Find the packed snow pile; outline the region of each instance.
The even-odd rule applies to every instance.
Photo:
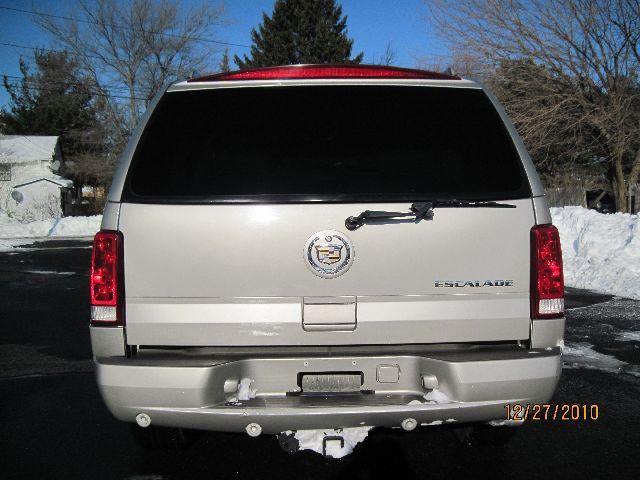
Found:
[[[284,435],[290,435],[293,433],[299,445],[299,450],[311,450],[323,455],[323,439],[326,437],[341,437],[344,441],[344,447],[339,440],[328,440],[326,443],[326,455],[338,459],[350,454],[357,444],[361,443],[367,436],[372,427],[368,426],[337,429],[299,430],[294,433],[290,431],[283,432]]]
[[[452,400],[443,392],[437,389],[433,389],[423,397],[430,402],[434,402],[439,404],[444,403],[452,403]]]
[[[8,248],[19,243],[7,239],[18,239],[48,237],[77,237],[92,236],[99,230],[102,218],[102,216],[98,215],[86,217],[71,217],[55,218],[25,223],[20,222],[0,212],[0,248]]]
[[[0,252],[9,250],[13,248],[14,244],[14,243],[0,238]]]
[[[592,290],[629,298],[640,299],[640,223],[638,215],[622,214],[603,214],[580,207],[551,208],[553,223],[559,230],[562,246],[565,282],[567,286]]]
[[[251,378],[242,378],[238,386],[238,391],[237,400],[242,401],[246,401],[256,396],[256,390],[250,388],[253,381]]]

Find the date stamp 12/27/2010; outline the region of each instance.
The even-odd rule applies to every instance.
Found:
[[[596,404],[525,404],[515,403],[505,405],[506,419],[513,421],[563,421],[567,422],[576,421],[592,421],[600,419],[600,407]]]

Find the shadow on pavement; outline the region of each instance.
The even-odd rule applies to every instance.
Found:
[[[567,287],[565,289],[565,309],[580,308],[606,302],[612,299],[613,295],[604,294],[591,291]]]

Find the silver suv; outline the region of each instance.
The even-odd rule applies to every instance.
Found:
[[[564,322],[562,261],[557,230],[553,227],[541,183],[520,138],[495,98],[478,83],[448,75],[416,70],[355,65],[335,66],[302,65],[226,73],[174,83],[153,102],[123,155],[109,195],[100,232],[95,237],[91,271],[91,338],[99,388],[108,409],[120,420],[139,424],[138,433],[152,445],[181,444],[192,429],[270,434],[313,429],[384,426],[406,428],[445,422],[480,425],[514,424],[508,405],[546,402],[551,398],[560,375]]]

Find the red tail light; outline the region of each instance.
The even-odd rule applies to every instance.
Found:
[[[123,236],[121,232],[111,231],[100,231],[95,235],[93,245],[90,278],[91,325],[98,326],[124,326],[124,281],[123,258]]]
[[[367,79],[384,78],[411,79],[460,80],[460,77],[434,72],[412,69],[382,66],[376,66],[357,64],[349,64],[345,65],[302,65],[270,67],[237,71],[205,76],[188,80],[188,82],[222,81],[239,80],[310,79],[345,78],[363,78]]]
[[[534,226],[531,230],[531,318],[535,319],[548,318],[561,318],[564,314],[564,284],[561,245],[558,231],[555,226],[547,224]]]

